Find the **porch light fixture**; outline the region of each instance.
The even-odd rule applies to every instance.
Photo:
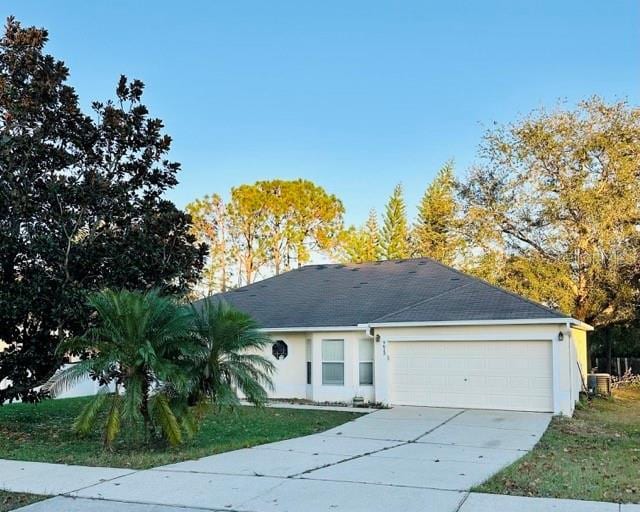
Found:
[[[564,335],[562,331],[560,331],[558,335],[558,341],[562,342],[564,338]]]

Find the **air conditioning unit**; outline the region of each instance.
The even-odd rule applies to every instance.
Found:
[[[590,396],[603,396],[607,397],[611,395],[611,378],[610,374],[604,373],[593,373],[587,375],[587,385],[588,391]]]

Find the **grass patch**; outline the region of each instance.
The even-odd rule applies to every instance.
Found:
[[[0,512],[6,512],[11,511],[45,499],[46,497],[29,494],[9,492],[0,490]]]
[[[101,434],[99,430],[86,437],[79,437],[72,432],[71,426],[74,419],[88,399],[84,398],[45,401],[38,404],[11,404],[0,407],[0,458],[19,460],[141,469],[197,458],[213,454],[315,433],[329,429],[358,417],[359,413],[311,410],[241,407],[235,410],[211,411],[206,417],[196,437],[175,448],[171,448],[160,442],[156,444],[143,444],[137,432],[127,432],[115,442],[112,451],[103,450]]]
[[[545,497],[551,497],[626,503],[640,503],[640,389],[617,389],[611,399],[596,399],[579,407],[572,418],[554,418],[549,428],[532,452],[475,489],[480,492]]]

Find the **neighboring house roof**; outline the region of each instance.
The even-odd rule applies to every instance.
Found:
[[[325,264],[309,265],[230,291],[214,295],[213,299],[222,299],[239,309],[251,314],[263,328],[328,327],[383,323],[477,321],[499,320],[567,319],[567,315],[492,285],[427,258],[356,264]]]

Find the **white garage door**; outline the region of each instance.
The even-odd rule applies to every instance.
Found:
[[[391,403],[399,405],[410,405],[534,411],[553,411],[552,356],[551,341],[427,341],[395,342],[390,342],[391,387]]]

